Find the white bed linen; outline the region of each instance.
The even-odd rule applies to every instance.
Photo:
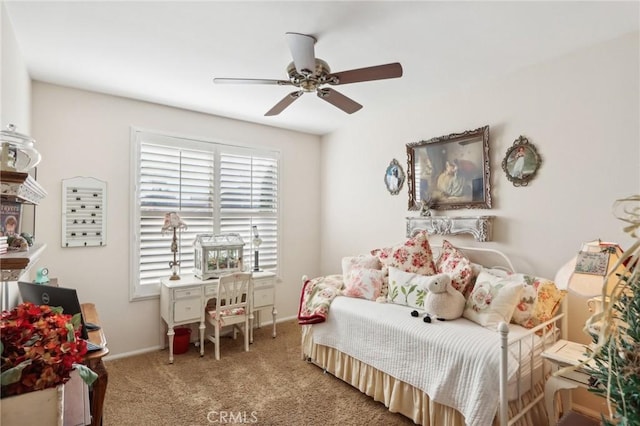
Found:
[[[367,300],[338,296],[332,303],[327,321],[313,326],[313,336],[315,343],[335,348],[392,376],[420,389],[436,402],[452,407],[461,412],[469,425],[490,425],[496,413],[499,400],[500,345],[498,332],[487,329],[463,318],[452,321],[425,323],[421,319],[409,316],[412,308],[388,303],[374,303]],[[513,377],[518,368],[518,360],[510,356],[508,367],[509,378]]]

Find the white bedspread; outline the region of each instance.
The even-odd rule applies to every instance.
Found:
[[[499,333],[485,328],[463,318],[452,321],[424,323],[421,318],[410,317],[411,308],[388,303],[375,303],[366,300],[346,297],[336,297],[333,302],[326,322],[313,326],[313,336],[315,343],[335,348],[390,375],[422,390],[434,401],[455,408],[463,414],[467,425],[490,425],[497,411],[499,399],[500,346]],[[518,363],[514,357],[510,357],[508,368],[509,378],[517,371]]]

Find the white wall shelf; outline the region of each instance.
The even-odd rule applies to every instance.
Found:
[[[471,234],[478,242],[486,242],[491,240],[492,223],[494,216],[462,216],[458,217],[440,216],[423,216],[419,217],[406,217],[406,234],[409,238],[419,231],[426,230],[428,234],[445,235]]]
[[[0,194],[3,201],[13,201],[30,204],[38,204],[48,193],[27,173],[22,172],[0,171]]]

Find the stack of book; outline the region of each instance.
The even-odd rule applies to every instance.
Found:
[[[0,254],[4,254],[7,253],[8,247],[7,236],[0,236]]]

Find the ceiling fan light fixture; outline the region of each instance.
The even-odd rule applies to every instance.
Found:
[[[315,58],[314,47],[317,39],[309,35],[288,32],[286,35],[292,55],[294,60],[287,67],[288,80],[243,79],[231,78],[216,78],[213,82],[220,83],[261,84],[291,85],[301,90],[291,93],[286,96],[266,113],[265,116],[272,116],[280,113],[304,93],[315,92],[318,97],[347,113],[351,114],[361,109],[363,106],[339,92],[321,86],[328,84],[333,86],[338,85],[401,77],[403,72],[400,63],[394,63],[344,71],[332,74],[329,65],[323,60]]]

